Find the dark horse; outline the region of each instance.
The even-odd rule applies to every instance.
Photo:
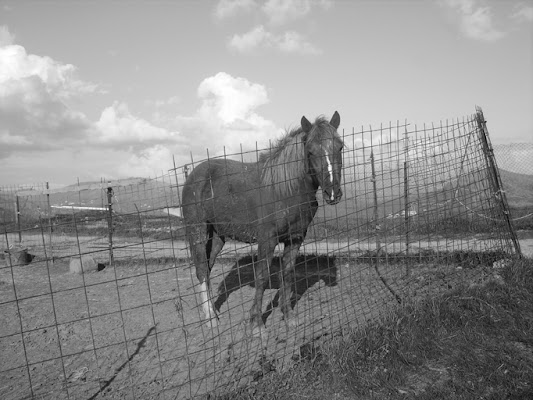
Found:
[[[297,255],[318,207],[316,192],[321,186],[326,204],[336,204],[341,200],[342,141],[337,131],[340,121],[340,115],[336,111],[330,121],[320,116],[313,124],[302,116],[300,128],[292,130],[279,140],[275,146],[259,155],[257,163],[246,163],[225,159],[211,159],[198,164],[186,179],[182,195],[182,208],[186,226],[186,233],[200,285],[201,300],[205,316],[211,326],[217,325],[217,316],[213,308],[209,279],[211,269],[227,238],[249,243],[257,242],[259,265],[256,269],[255,284],[256,290],[250,316],[254,334],[261,334],[263,326],[262,317],[262,304],[265,280],[269,277],[270,266],[277,243],[284,243],[282,274],[283,282],[280,289],[281,308],[285,320],[292,324],[290,303],[291,293],[291,277]]]

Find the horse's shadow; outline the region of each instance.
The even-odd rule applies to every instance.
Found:
[[[308,289],[321,280],[328,286],[337,286],[337,268],[335,265],[335,256],[319,255],[299,255],[296,260],[291,293],[291,308],[294,308],[297,302],[304,294]],[[217,312],[219,312],[222,305],[228,298],[231,293],[245,286],[255,287],[255,268],[258,264],[257,255],[253,256],[249,255],[238,260],[234,265],[229,273],[222,282],[218,285],[218,295],[214,305]],[[272,312],[274,308],[279,306],[279,302],[281,283],[281,257],[274,257],[270,266],[270,274],[269,279],[265,281],[264,289],[279,289],[274,298],[268,305],[262,316],[263,323],[265,324],[267,319]]]

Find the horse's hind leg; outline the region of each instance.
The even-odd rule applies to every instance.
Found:
[[[264,331],[264,324],[262,316],[262,306],[263,296],[265,288],[265,284],[269,278],[270,266],[272,262],[274,250],[277,244],[276,238],[268,238],[267,240],[259,241],[258,252],[258,265],[255,271],[255,289],[256,287],[255,295],[250,314],[251,314],[252,331],[254,336],[262,336]]]
[[[282,266],[280,273],[282,280],[280,284],[280,296],[281,310],[288,325],[295,326],[297,325],[297,320],[293,317],[291,288],[293,288],[293,278],[296,260],[301,243],[301,241],[289,241],[285,242]]]

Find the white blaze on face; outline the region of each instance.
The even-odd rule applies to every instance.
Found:
[[[331,163],[327,151],[325,151],[325,154],[327,165],[330,178],[330,180],[333,184],[333,171]],[[330,199],[333,201],[335,199],[333,191],[330,196]]]

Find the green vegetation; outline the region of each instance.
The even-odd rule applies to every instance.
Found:
[[[513,225],[514,229],[518,231],[523,230],[533,230],[533,205],[528,207],[524,207],[520,208],[516,207],[511,207],[510,213],[513,221]]]
[[[424,299],[392,310],[380,321],[324,343],[301,349],[301,358],[293,368],[282,373],[275,371],[267,372],[251,386],[221,398],[242,399],[475,399],[528,399],[533,397],[533,259],[517,261],[501,270],[495,271],[494,278],[483,285],[464,286],[437,297]]]

